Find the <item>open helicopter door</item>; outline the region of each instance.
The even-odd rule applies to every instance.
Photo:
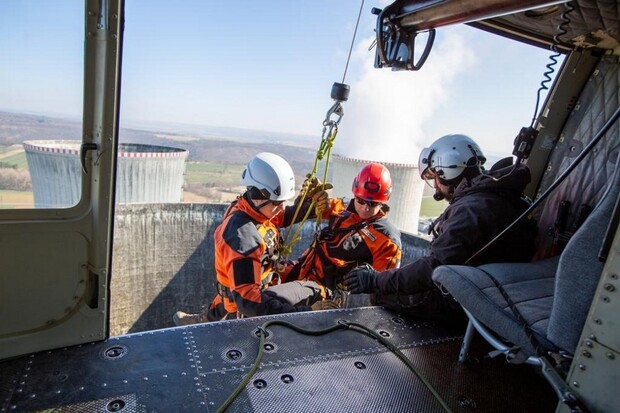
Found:
[[[84,9],[85,25],[83,125],[80,151],[82,172],[80,200],[72,207],[19,210],[15,209],[0,210],[0,253],[1,257],[0,301],[0,359],[60,347],[104,339],[108,336],[109,272],[111,261],[115,171],[117,151],[123,16],[123,0],[86,0]]]

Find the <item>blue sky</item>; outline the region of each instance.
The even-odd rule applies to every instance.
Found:
[[[333,104],[329,96],[332,83],[341,81],[361,1],[354,0],[239,1],[213,0],[127,0],[121,120],[128,123],[152,121],[235,127],[316,136],[318,144],[325,112]],[[371,157],[380,161],[416,163],[419,149],[445,133],[465,133],[474,137],[486,152],[510,153],[513,138],[521,127],[530,125],[537,93],[550,52],[503,39],[462,25],[439,29],[434,47],[425,66],[418,73],[373,69],[374,49],[369,51],[376,19],[369,10],[385,3],[366,0],[345,82],[351,85],[351,99],[344,104],[344,113],[335,150],[348,156]],[[1,0],[0,9],[0,109],[80,117],[82,96],[83,6],[77,0]]]

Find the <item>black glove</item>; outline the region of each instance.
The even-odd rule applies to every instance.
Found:
[[[354,269],[344,276],[343,281],[345,289],[354,294],[367,293],[372,293],[376,288],[377,284],[376,280],[377,276],[377,271],[369,265],[361,266]]]

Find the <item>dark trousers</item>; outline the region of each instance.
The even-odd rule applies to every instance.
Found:
[[[466,317],[460,306],[451,296],[442,294],[438,288],[432,288],[417,294],[407,295],[376,295],[374,304],[383,306],[398,313],[420,319],[446,322],[450,324],[466,324]]]
[[[276,295],[285,299],[292,305],[302,305],[309,306],[322,299],[322,288],[318,283],[311,281],[298,281],[292,281],[269,287],[267,290],[276,294]]]

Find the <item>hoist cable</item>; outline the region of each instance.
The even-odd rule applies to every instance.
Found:
[[[345,80],[348,68],[349,63],[353,48],[355,40],[356,35],[358,28],[364,4],[364,0],[362,0],[355,28],[350,47],[344,71],[342,81],[342,83],[345,83]]]
[[[320,145],[316,155],[314,165],[311,173],[307,175],[307,179],[311,181],[315,177],[318,170],[319,162],[325,158],[325,165],[322,183],[322,190],[327,181],[328,171],[331,154],[331,150],[338,131],[338,125],[343,115],[341,102],[347,99],[339,100],[334,98],[336,101],[328,111],[325,119],[323,122],[323,131]],[[300,239],[299,235],[313,208],[314,204],[312,201],[302,220],[298,224],[296,229],[290,240],[292,224],[288,228],[284,237],[280,250],[281,256],[287,257],[292,251],[292,246]],[[362,0],[345,66],[342,83],[344,85],[349,64],[364,4],[364,0]],[[306,190],[302,190],[291,222],[295,224],[307,194],[307,187]],[[316,228],[319,228],[321,219],[320,214],[316,213]],[[333,114],[337,114],[338,118],[336,121],[330,119]],[[326,134],[328,126],[330,131]]]

